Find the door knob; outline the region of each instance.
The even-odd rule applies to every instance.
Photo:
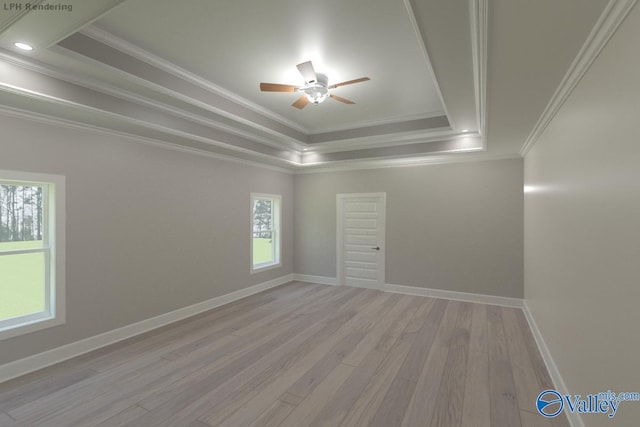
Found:
[[[371,248],[372,249],[379,251],[380,249],[380,247],[378,246]]]

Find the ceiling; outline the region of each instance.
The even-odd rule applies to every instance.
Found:
[[[144,141],[207,155],[232,158],[296,171],[514,157],[519,157],[585,70],[636,0],[581,0],[521,2],[494,0],[445,1],[441,0],[327,0],[320,3],[303,0],[273,0],[265,3],[253,0],[119,0],[13,1],[0,10],[0,112],[128,135]],[[334,83],[366,76],[370,81],[332,89],[332,93],[356,102],[351,106],[330,99],[317,106],[310,105],[301,110],[290,107],[300,94],[259,91],[259,82],[302,85],[304,81],[295,65],[309,60]],[[19,51],[12,43],[22,40],[35,46],[32,52]]]
[[[191,0],[185,3],[172,0],[135,0],[126,2],[95,23],[97,27],[222,87],[236,96],[267,109],[295,123],[307,133],[318,133],[373,124],[382,121],[398,121],[444,115],[444,110],[407,10],[402,1],[376,0],[359,1],[325,0],[319,8],[317,2],[294,0],[274,0],[267,2],[248,0],[225,1]],[[258,91],[258,83],[262,81],[301,85],[304,81],[294,65],[311,59],[317,71],[326,73],[334,83],[369,75],[371,82],[337,88],[334,93],[357,101],[354,107],[331,102],[319,108],[299,110],[289,106],[300,94],[277,95]],[[175,25],[176,31],[166,31]],[[146,16],[141,24],[139,16]]]

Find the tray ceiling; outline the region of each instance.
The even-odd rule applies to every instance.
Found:
[[[554,5],[538,2],[522,9],[507,0],[458,2],[367,0],[312,2],[308,0],[232,1],[184,0],[69,0],[67,11],[10,10],[0,14],[0,109],[8,113],[88,126],[203,154],[231,157],[291,169],[439,161],[452,159],[516,156],[546,105],[538,95],[533,103],[503,96],[525,87],[530,94],[551,96],[587,38],[600,14],[630,0],[596,0],[587,8],[564,7],[572,16],[554,15],[546,22],[544,43],[539,43],[528,17],[544,17]],[[332,90],[336,95],[356,101],[354,106],[330,100],[298,110],[289,106],[300,94],[259,92],[259,82],[303,84],[295,64],[312,60],[317,71],[325,73],[333,83],[366,76],[372,80]],[[35,51],[24,53],[12,46],[16,40],[32,43]],[[509,129],[510,141],[499,138],[493,146],[487,134],[502,135],[502,129]],[[524,81],[523,69],[537,68],[537,75]],[[525,111],[529,120],[513,120],[519,110]],[[554,45],[553,56],[541,57],[548,45]],[[17,4],[59,4],[49,0]]]
[[[138,0],[126,2],[95,23],[97,27],[108,32],[203,78],[238,96],[284,117],[313,134],[376,123],[445,115],[436,85],[430,74],[418,37],[411,24],[409,12],[402,1],[377,0],[357,1],[327,0],[320,3],[307,0],[276,0],[265,2],[250,0],[221,1],[191,0],[178,2],[170,0]],[[335,94],[354,100],[356,104],[352,106],[328,101],[314,108],[294,109],[290,105],[300,94],[261,93],[258,88],[261,81],[300,85],[304,83],[295,65],[312,59],[317,72],[328,74],[331,84],[368,75],[372,81],[333,90]]]

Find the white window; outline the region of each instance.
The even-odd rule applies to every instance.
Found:
[[[0,171],[0,340],[64,323],[64,177],[58,176],[4,171]]]
[[[281,265],[281,235],[280,230],[281,214],[281,196],[277,195],[260,194],[252,193],[251,196],[251,273],[263,269],[277,267]]]

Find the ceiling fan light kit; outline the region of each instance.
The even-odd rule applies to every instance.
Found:
[[[309,101],[315,105],[322,103],[329,95],[328,87],[328,77],[325,75],[320,73],[316,73],[316,81],[312,83],[309,83],[299,90],[305,93],[305,95]]]
[[[270,92],[303,92],[302,96],[291,105],[300,110],[310,103],[318,105],[329,97],[342,103],[351,105],[356,103],[347,99],[332,94],[328,91],[338,87],[370,80],[368,77],[364,77],[328,86],[328,77],[324,74],[315,72],[311,60],[297,65],[298,70],[305,80],[305,86],[298,86],[270,83],[260,83],[260,90]]]

